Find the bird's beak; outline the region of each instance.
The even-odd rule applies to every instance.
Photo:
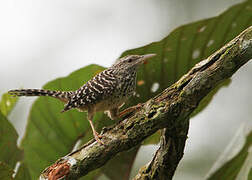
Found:
[[[145,54],[147,55],[142,55],[142,58],[145,60],[153,57],[157,55],[155,54]]]
[[[152,58],[153,57],[157,55],[155,54],[145,54],[147,55],[142,55],[141,62],[143,63],[148,59]]]

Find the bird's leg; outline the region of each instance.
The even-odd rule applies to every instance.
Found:
[[[137,110],[142,107],[143,104],[140,103],[136,105],[128,108],[119,113],[119,117],[121,118],[121,117],[125,116],[125,115]]]
[[[96,141],[101,144],[105,144],[101,141],[102,136],[100,135],[99,134],[95,129],[92,121],[93,117],[93,113],[89,111],[88,112],[88,120],[92,129],[93,135]]]
[[[116,120],[114,119],[118,118],[119,113],[119,109],[117,106],[116,108],[112,109],[109,110],[108,116],[113,120]]]

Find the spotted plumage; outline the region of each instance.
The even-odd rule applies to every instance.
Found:
[[[10,90],[9,93],[14,95],[21,96],[50,96],[58,99],[65,103],[64,110],[63,108],[62,113],[71,109],[75,108],[81,111],[88,111],[88,119],[90,123],[95,139],[100,143],[104,143],[99,139],[101,138],[95,130],[92,120],[95,113],[99,111],[108,111],[108,114],[111,119],[115,119],[118,115],[120,107],[126,102],[129,97],[133,95],[136,87],[136,75],[139,65],[143,63],[147,59],[152,57],[156,54],[149,54],[145,55],[132,55],[126,56],[120,59],[113,65],[109,68],[103,71],[95,76],[76,91],[57,91],[37,89],[30,89]]]

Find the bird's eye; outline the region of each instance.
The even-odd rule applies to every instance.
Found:
[[[132,59],[129,59],[128,62],[131,63],[132,61]]]

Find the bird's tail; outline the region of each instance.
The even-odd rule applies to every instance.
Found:
[[[73,93],[73,91],[59,91],[51,90],[35,89],[15,89],[17,90],[12,90],[8,91],[9,94],[17,96],[48,96],[56,98],[64,102],[67,102],[70,98],[70,97]]]

